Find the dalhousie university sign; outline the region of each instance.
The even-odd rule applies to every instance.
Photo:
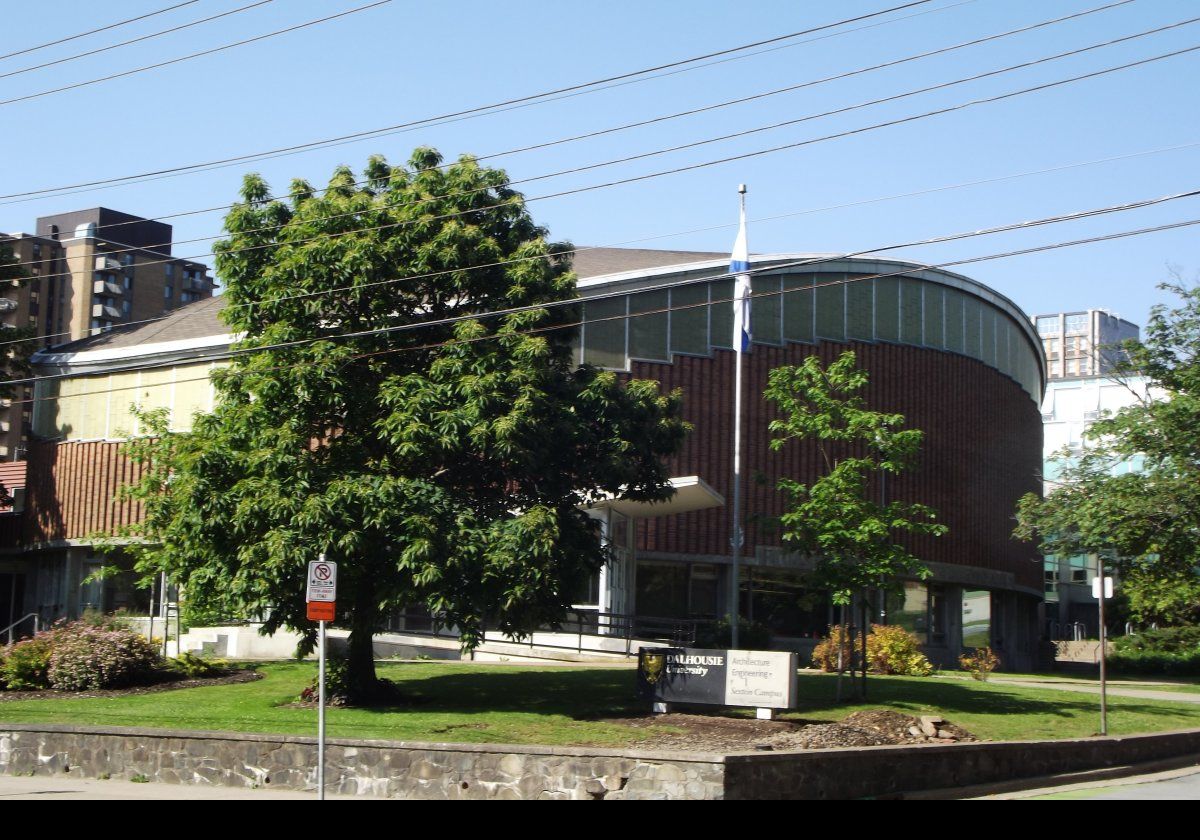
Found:
[[[796,653],[739,650],[713,650],[678,648],[644,648],[639,653],[638,682],[639,696],[654,702],[753,707],[768,709],[788,709],[797,707],[798,657]]]

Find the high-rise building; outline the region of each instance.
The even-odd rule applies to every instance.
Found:
[[[1042,342],[1047,360],[1049,380],[1106,375],[1113,371],[1120,356],[1120,343],[1126,340],[1139,338],[1139,327],[1104,310],[1093,309],[1085,311],[1038,315],[1033,319]]]
[[[212,296],[214,284],[204,264],[172,257],[172,225],[104,208],[95,208],[42,217],[36,220],[36,232],[0,235],[0,244],[13,250],[16,263],[29,275],[0,289],[0,326],[30,330],[35,348],[61,344],[124,325],[152,320],[181,305]],[[23,389],[0,402],[0,461],[21,459],[30,430],[32,389]]]

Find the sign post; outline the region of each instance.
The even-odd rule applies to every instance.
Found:
[[[1103,576],[1103,565],[1101,561],[1100,575],[1092,579],[1092,594],[1098,601],[1100,672],[1101,721],[1100,732],[1102,736],[1107,735],[1107,699],[1106,656],[1107,634],[1106,629],[1105,600],[1113,597],[1113,578]]]
[[[306,592],[307,619],[318,621],[318,760],[317,777],[318,799],[325,800],[325,708],[326,704],[325,689],[326,661],[326,622],[335,618],[337,564],[326,560],[323,552],[317,561],[309,562]]]

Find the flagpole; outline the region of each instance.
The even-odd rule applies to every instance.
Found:
[[[744,322],[746,314],[745,301],[740,293],[740,277],[735,282],[734,307],[734,334],[735,367],[734,422],[732,468],[731,580],[730,605],[731,649],[739,649],[740,599],[740,560],[744,539],[741,517],[741,440],[743,357],[745,335],[749,336],[749,324]],[[736,263],[740,260],[746,262],[742,270],[748,269],[748,251],[737,253],[746,249],[745,228],[745,202],[747,189],[745,183],[738,187],[740,206],[740,225],[738,243],[735,247],[731,269],[737,268]]]

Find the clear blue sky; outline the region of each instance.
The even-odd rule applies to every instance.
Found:
[[[218,158],[380,127],[673,61],[900,4],[900,0],[849,0],[839,3],[753,2],[492,3],[475,0],[441,5],[395,0],[386,6],[248,46],[112,81],[0,107],[0,193],[6,194]],[[641,246],[726,251],[734,229],[698,230],[736,221],[736,184],[749,184],[751,219],[818,211],[752,224],[752,251],[853,251],[1200,188],[1200,145],[1051,173],[839,209],[831,206],[1200,142],[1198,52],[1087,81],[784,152],[529,205],[554,236],[588,246],[655,238]],[[402,162],[415,145],[434,145],[447,155],[484,154],[691,108],[828,76],[1101,5],[1102,1],[936,0],[873,26],[703,68],[500,114],[210,172],[19,203],[0,202],[0,231],[30,231],[38,215],[102,205],[150,217],[231,202],[245,170],[261,171],[277,190],[298,176],[322,185],[339,162],[359,169],[371,152]],[[977,47],[710,113],[492,161],[519,179],[813,114],[1046,56],[1200,15],[1200,6],[1186,0],[1137,0],[1122,7]],[[1200,269],[1199,227],[959,268],[1007,295],[1030,313],[1102,306],[1142,324],[1172,263],[1191,279]],[[711,145],[520,187],[530,197],[830,134],[1076,75],[1200,44],[1200,23],[942,91]],[[276,2],[162,38],[0,80],[0,101],[149,64],[291,25],[368,2]],[[1016,233],[888,253],[932,263],[1200,217],[1200,198],[1166,205]],[[167,6],[170,0],[104,3],[57,0],[6,6],[0,54]],[[251,0],[202,0],[166,15],[0,62],[4,74],[244,5]],[[177,240],[216,234],[219,213],[174,219]],[[206,254],[209,242],[178,246],[179,256]]]

